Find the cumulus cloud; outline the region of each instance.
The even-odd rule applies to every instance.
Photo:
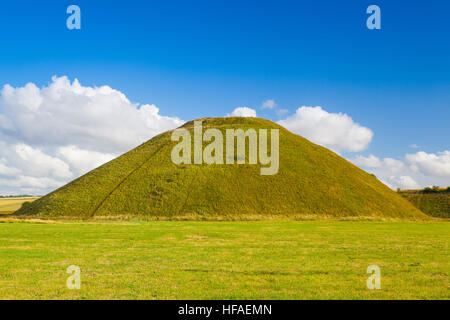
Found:
[[[44,153],[40,149],[35,149],[25,144],[21,143],[14,146],[13,150],[17,156],[16,160],[16,164],[21,164],[22,167],[27,167],[27,169],[32,170],[39,175],[51,176],[62,179],[71,178],[72,174],[69,168],[69,165],[56,157],[50,156]]]
[[[444,187],[450,186],[450,151],[439,152],[436,154],[431,154],[421,151],[414,154],[408,154],[401,160],[390,158],[380,159],[374,155],[366,156],[359,155],[349,160],[356,165],[369,172],[374,174],[385,184],[394,189],[398,188],[405,189],[414,189],[437,185]]]
[[[10,167],[1,162],[0,163],[0,176],[14,176],[19,174],[20,172],[21,174],[21,170],[18,169],[13,167]]]
[[[48,86],[40,88],[31,82],[22,87],[15,88],[6,84],[0,92],[0,192],[20,193],[26,190],[41,194],[61,185],[74,178],[112,159],[118,155],[148,140],[158,133],[178,127],[185,122],[178,118],[161,115],[156,105],[132,103],[123,93],[108,86],[92,87],[83,85],[76,79],[72,82],[66,77],[54,76]]]
[[[159,110],[156,106],[147,104],[141,105],[131,103],[124,94],[107,86],[95,87],[86,87],[81,85],[77,79],[72,82],[66,77],[53,77],[49,86],[40,89],[34,84],[30,83],[20,88],[14,88],[9,85],[5,85],[1,92],[0,103],[0,113],[3,117],[2,128],[7,127],[14,132],[14,138],[28,145],[44,145],[49,146],[72,145],[78,145],[103,152],[111,152],[128,149],[145,141],[159,132],[179,126],[184,122],[176,118],[165,117],[159,114]]]
[[[436,154],[431,153],[431,154],[421,151],[414,154],[407,154],[406,159],[409,163],[411,167],[414,171],[418,171],[429,175],[441,177],[450,177],[450,151],[439,152]]]
[[[383,165],[390,171],[394,173],[397,173],[402,171],[405,167],[404,163],[402,161],[391,158],[384,158],[383,161]]]
[[[76,146],[72,145],[70,146],[60,147],[57,152],[70,166],[76,170],[76,173],[80,175],[86,173],[92,169],[112,160],[118,155],[110,153],[102,153],[94,151],[81,149]]]
[[[379,158],[373,155],[366,156],[358,155],[354,158],[349,160],[352,162],[356,165],[361,167],[370,168],[377,168],[381,167],[382,163]]]
[[[262,108],[266,108],[271,109],[275,108],[277,106],[276,102],[272,99],[268,99],[268,100],[263,101],[262,106]]]
[[[412,177],[408,176],[393,176],[389,178],[389,180],[390,184],[394,185],[401,189],[418,189],[421,187]]]
[[[318,144],[329,148],[337,152],[344,151],[349,151],[354,152],[366,149],[372,140],[373,134],[371,130],[356,123],[348,115],[340,113],[330,113],[324,110],[320,106],[314,107],[302,106],[296,110],[295,114],[277,122],[289,130],[302,136]]]
[[[256,112],[255,110],[248,107],[239,107],[235,109],[234,109],[232,113],[227,115],[229,117],[256,117]]]
[[[0,178],[0,190],[10,190],[10,188],[16,188],[25,192],[40,190],[51,188],[56,188],[61,185],[61,181],[46,177],[37,177],[25,176],[21,175],[12,179],[8,179]]]
[[[393,173],[401,171],[404,167],[404,163],[402,161],[391,158],[384,158],[382,160],[372,154],[368,156],[357,155],[355,158],[349,160],[358,166],[366,168],[380,168],[382,167]]]

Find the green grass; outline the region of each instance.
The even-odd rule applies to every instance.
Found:
[[[39,198],[37,197],[20,197],[14,198],[10,197],[12,198],[0,198],[0,214],[8,214],[12,213],[20,208],[24,202],[31,202]]]
[[[41,217],[79,217],[88,218],[104,216],[136,216],[149,218],[207,220],[245,220],[249,218],[277,218],[282,219],[314,216],[318,218],[337,217],[416,219],[426,219],[425,215],[406,200],[372,176],[326,148],[316,145],[268,120],[256,118],[215,118],[203,119],[203,128],[219,128],[223,133],[230,128],[279,129],[280,165],[278,174],[270,176],[260,176],[260,165],[193,165],[174,165],[171,160],[171,151],[176,142],[170,141],[171,131],[157,136],[133,150],[74,181],[54,192],[22,208],[17,214]],[[183,126],[191,131],[194,125],[190,122]]]
[[[448,222],[392,222],[336,221],[317,221],[200,222],[173,221],[110,223],[63,222],[50,224],[18,222],[0,224],[0,299],[329,299],[449,299],[450,244],[450,226]],[[66,285],[66,268],[70,265],[79,265],[82,271],[82,290],[67,290]],[[366,268],[373,263],[381,268],[381,290],[367,290],[366,285]]]
[[[401,195],[407,199],[414,205],[425,213],[431,216],[442,218],[450,218],[450,193],[426,193],[428,194],[420,193],[414,193],[405,191],[407,192],[400,192]]]

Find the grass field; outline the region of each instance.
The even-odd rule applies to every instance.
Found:
[[[450,285],[449,281],[450,263],[450,225],[448,221],[434,222],[295,221],[221,222],[130,222],[112,223],[74,222],[42,223],[12,222],[4,219],[0,226],[0,299],[327,299],[450,299]],[[70,264],[81,267],[82,290],[69,290],[66,286],[66,269]],[[366,286],[366,268],[374,264],[381,268],[381,290],[368,290]]]
[[[39,198],[37,197],[20,197],[16,198],[0,198],[0,214],[8,214],[13,212],[17,210],[21,207],[24,202],[31,202]]]

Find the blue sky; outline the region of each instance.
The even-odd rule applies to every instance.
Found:
[[[12,87],[21,87],[30,81],[40,87],[48,85],[53,75],[79,79],[83,86],[107,85],[124,93],[132,102],[155,104],[162,114],[187,120],[207,116],[223,116],[238,107],[246,106],[255,109],[259,116],[277,121],[292,114],[301,106],[320,106],[329,113],[346,113],[357,123],[372,130],[374,135],[369,147],[358,154],[365,156],[373,154],[381,159],[387,157],[402,159],[406,154],[421,151],[431,154],[449,150],[450,125],[450,2],[433,0],[423,1],[135,1],[78,1],[27,1],[2,3],[0,13],[1,47],[0,54],[0,88],[9,83]],[[81,8],[82,30],[66,29],[66,7],[75,3]],[[381,9],[381,30],[368,30],[366,26],[366,7],[376,3]],[[262,102],[272,98],[280,108],[289,110],[288,115],[278,116],[274,109],[260,109]],[[357,154],[343,152],[349,159]],[[412,144],[419,146],[418,150],[411,149]]]

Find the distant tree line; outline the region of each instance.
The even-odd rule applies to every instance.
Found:
[[[29,197],[34,197],[33,195],[29,195],[26,194],[22,195],[0,195],[0,198],[14,198]]]
[[[441,188],[438,186],[434,186],[432,187],[427,187],[420,191],[420,193],[426,194],[433,193],[450,193],[450,186],[446,188]]]
[[[442,188],[438,186],[433,186],[431,187],[427,187],[423,189],[419,190],[402,190],[399,188],[397,188],[397,192],[401,193],[418,194],[450,194],[450,186],[446,188]]]

